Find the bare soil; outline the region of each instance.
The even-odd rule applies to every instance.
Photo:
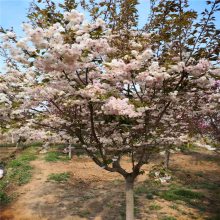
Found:
[[[29,183],[18,188],[16,192],[18,196],[12,203],[1,211],[0,216],[0,220],[98,220],[124,220],[124,185],[123,178],[115,173],[110,173],[97,166],[87,156],[78,157],[74,156],[71,161],[65,162],[45,162],[42,155],[39,155],[37,160],[31,162],[34,168],[34,175]],[[144,193],[135,195],[136,210],[135,208],[136,219],[143,220],[159,220],[168,219],[172,220],[171,216],[175,219],[181,220],[202,219],[220,219],[220,197],[220,189],[197,189],[206,196],[201,202],[205,210],[198,207],[192,206],[184,202],[170,201],[165,200],[158,196],[152,199],[148,199]],[[220,186],[220,157],[213,153],[203,152],[195,152],[188,155],[179,153],[171,155],[171,169],[176,179],[185,186],[193,185],[204,183],[210,184],[211,183]],[[67,183],[60,183],[48,181],[48,175],[52,173],[60,173],[63,172],[71,172],[71,177]],[[148,173],[150,169],[157,162],[144,166],[145,174],[139,177],[136,183],[136,188],[144,186],[146,180],[148,180]],[[124,160],[124,166],[128,168],[128,161]]]

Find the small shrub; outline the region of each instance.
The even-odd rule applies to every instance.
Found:
[[[69,180],[68,179],[70,178],[70,172],[65,172],[63,173],[53,173],[48,176],[48,180],[51,181],[61,182],[65,182]]]

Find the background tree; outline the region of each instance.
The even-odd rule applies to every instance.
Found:
[[[184,61],[186,65],[192,60],[196,60],[204,58],[214,61],[217,65],[219,62],[219,54],[220,30],[216,27],[215,16],[220,10],[219,5],[220,1],[218,0],[207,1],[207,6],[204,11],[200,14],[190,8],[187,0],[167,0],[163,1],[151,0],[151,13],[149,19],[149,23],[147,23],[145,29],[152,34],[151,42],[158,57],[160,57],[160,62],[166,65],[166,64],[175,63],[175,61]]]

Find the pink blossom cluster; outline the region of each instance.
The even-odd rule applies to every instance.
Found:
[[[127,116],[133,118],[131,117],[136,117],[140,116],[140,113],[136,112],[135,109],[134,105],[130,104],[129,103],[129,99],[127,98],[122,99],[113,97],[112,97],[102,106],[102,110],[103,110],[105,114],[110,115],[114,115]]]

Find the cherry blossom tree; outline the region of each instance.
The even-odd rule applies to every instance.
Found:
[[[203,94],[212,93],[212,88],[215,83],[216,68],[208,60],[188,61],[186,66],[185,60],[165,67],[160,65],[149,44],[149,33],[132,30],[120,30],[120,39],[126,39],[120,49],[115,44],[118,38],[118,33],[114,34],[101,19],[97,19],[93,22],[89,23],[84,19],[84,15],[75,10],[64,13],[62,22],[58,22],[44,28],[38,27],[33,27],[29,24],[22,25],[27,36],[20,38],[12,32],[5,32],[2,37],[4,42],[2,45],[10,59],[6,73],[2,78],[7,84],[7,91],[12,91],[16,87],[16,102],[20,103],[15,107],[18,115],[27,126],[47,130],[59,135],[64,135],[72,139],[76,143],[81,143],[82,147],[97,165],[110,172],[117,172],[124,177],[126,184],[126,220],[134,220],[134,205],[133,188],[135,179],[142,173],[141,167],[147,163],[153,154],[161,152],[160,146],[171,145],[178,145],[186,141],[189,131],[188,124],[183,120],[185,115],[191,114],[192,106],[203,105]],[[130,169],[125,169],[121,162],[124,158],[129,158],[130,164]]]
[[[219,149],[220,139],[220,117],[219,110],[220,104],[219,106],[220,98],[220,82],[219,84],[220,71],[216,69],[216,79],[215,83],[212,88],[212,92],[205,94],[202,101],[205,104],[201,105],[197,105],[197,106],[196,110],[192,111],[186,118],[189,124],[191,132],[194,135],[198,135],[206,139],[208,138],[208,143],[214,145],[217,149],[218,150]],[[197,102],[201,101],[202,100],[197,100]]]
[[[14,108],[16,104],[15,97],[14,93],[15,91],[13,87],[13,80],[15,79],[14,76],[11,78],[9,73],[9,75],[0,75],[0,132],[3,136],[3,133],[7,133],[10,130],[11,126],[13,127],[15,123],[14,124],[15,121],[13,120],[15,115],[18,113],[19,115],[19,112],[16,113],[16,111],[12,113],[13,109]],[[11,79],[12,79],[10,89],[8,86]]]
[[[215,65],[219,65],[219,48],[220,32],[216,24],[216,16],[220,9],[220,0],[214,0],[206,1],[206,8],[201,12],[195,11],[190,5],[188,0],[150,0],[150,15],[146,15],[146,24],[143,28],[138,25],[140,19],[137,8],[139,3],[137,0],[125,0],[121,1],[109,0],[102,1],[86,0],[79,1],[73,0],[66,0],[59,4],[57,4],[51,0],[38,0],[39,4],[33,2],[30,8],[28,16],[33,25],[45,28],[57,22],[63,22],[63,13],[60,11],[69,11],[73,9],[81,7],[88,12],[92,21],[98,18],[102,18],[108,25],[113,33],[118,36],[114,40],[113,45],[118,48],[117,59],[129,53],[127,45],[129,44],[130,35],[130,31],[134,29],[142,29],[151,34],[148,40],[160,66],[168,67],[171,65],[175,65],[179,62],[184,61],[185,66],[198,63],[201,58],[209,59]],[[160,148],[164,150],[164,165],[168,168],[170,152],[176,150],[180,149],[170,141],[170,142]]]

